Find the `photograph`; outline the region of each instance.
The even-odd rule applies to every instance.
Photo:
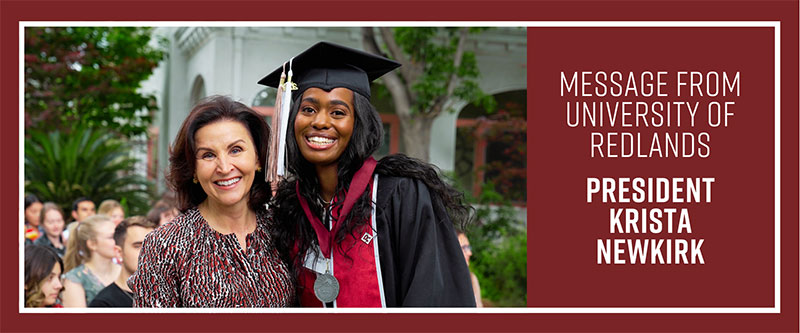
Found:
[[[110,308],[257,308],[296,307],[397,308],[526,307],[527,282],[526,137],[527,119],[526,28],[507,26],[384,26],[366,27],[206,25],[100,26],[62,23],[25,26],[24,74],[24,199],[25,307]],[[28,275],[42,255],[27,256],[37,244],[55,251],[62,261],[59,292],[53,301],[36,303],[28,285],[45,282]]]

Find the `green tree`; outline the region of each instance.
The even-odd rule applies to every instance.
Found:
[[[47,133],[34,130],[29,131],[30,138],[25,141],[25,193],[36,193],[42,201],[54,201],[67,211],[73,200],[83,195],[96,202],[108,199],[114,199],[124,204],[129,215],[145,214],[149,208],[151,185],[144,177],[130,172],[135,162],[128,154],[129,146],[110,131],[103,129],[89,129],[79,125],[66,134],[58,130]]]
[[[445,110],[446,103],[455,98],[480,105],[490,110],[494,110],[495,102],[492,96],[486,94],[479,88],[476,80],[479,74],[474,53],[466,49],[466,41],[470,33],[477,33],[486,28],[410,27],[382,27],[378,28],[366,27],[362,29],[364,47],[369,53],[382,54],[375,33],[377,29],[390,58],[402,64],[401,68],[384,76],[383,81],[392,97],[400,123],[403,143],[407,154],[425,161],[429,160],[429,146],[431,135],[431,129],[434,119]]]
[[[57,129],[67,131],[78,123],[94,128],[100,127],[111,128],[120,135],[128,137],[145,133],[152,120],[152,114],[156,109],[155,96],[139,93],[141,82],[147,79],[164,55],[162,51],[150,46],[151,29],[138,27],[30,27],[25,29],[25,129],[53,130]]]

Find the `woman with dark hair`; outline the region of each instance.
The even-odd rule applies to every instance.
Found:
[[[27,246],[37,239],[41,235],[40,216],[43,205],[42,201],[36,196],[32,194],[30,194],[24,197],[24,220],[23,222],[25,226],[24,237]]]
[[[370,156],[379,148],[383,136],[382,125],[378,113],[369,101],[369,82],[400,66],[395,61],[322,41],[294,58],[289,66],[298,89],[288,119],[286,139],[287,169],[291,175],[281,182],[272,206],[277,224],[275,234],[283,257],[290,264],[297,282],[300,305],[334,307],[475,306],[469,275],[454,229],[454,222],[464,226],[471,219],[471,208],[464,203],[462,194],[444,182],[432,165],[401,155],[388,156],[377,162]],[[278,87],[283,68],[279,68],[258,83]]]
[[[168,201],[164,200],[158,200],[154,205],[152,209],[147,213],[146,218],[157,226],[163,225],[170,221],[175,217],[179,215],[179,211],[172,205]]]
[[[268,231],[272,222],[264,206],[271,196],[261,167],[266,164],[269,129],[262,117],[244,105],[222,96],[212,96],[195,106],[183,124],[170,151],[170,167],[167,177],[168,184],[177,194],[181,215],[147,235],[142,246],[137,270],[127,282],[135,295],[134,307],[270,307],[287,306],[291,303],[293,286],[286,266],[281,260]]]
[[[51,249],[45,246],[35,245],[28,245],[25,249],[25,307],[62,307],[58,302],[59,295],[63,287],[61,280],[61,274],[64,270],[64,265],[60,257]]]

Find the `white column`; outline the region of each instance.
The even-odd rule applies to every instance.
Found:
[[[451,101],[447,103],[445,110],[454,110],[454,112],[444,112],[435,119],[432,126],[431,139],[429,147],[429,152],[430,162],[436,165],[443,171],[453,171],[455,162],[456,124],[459,112],[465,107],[467,103],[459,100],[460,101]]]
[[[245,27],[234,27],[233,30],[233,66],[232,70],[233,74],[232,81],[233,85],[231,94],[232,94],[233,99],[249,104],[250,101],[245,100],[246,96],[243,95],[241,90],[243,65],[243,38]]]

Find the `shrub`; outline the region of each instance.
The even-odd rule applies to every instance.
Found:
[[[467,230],[467,235],[470,240],[473,254],[471,260],[470,269],[477,275],[481,288],[482,300],[494,306],[512,306],[523,307],[527,305],[527,233],[524,225],[517,219],[514,209],[500,194],[495,191],[493,183],[487,183],[482,189],[480,197],[475,200],[477,204],[477,223]],[[497,203],[501,204],[488,205],[488,203]]]
[[[53,201],[65,209],[65,216],[69,216],[69,212],[73,200],[84,195],[97,203],[106,199],[114,199],[122,203],[128,215],[145,214],[149,208],[152,186],[145,178],[132,172],[136,161],[128,155],[129,149],[128,145],[108,131],[99,129],[89,129],[80,127],[71,130],[68,135],[58,131],[47,133],[32,130],[28,131],[29,137],[25,142],[24,172],[25,176],[25,192],[35,194],[44,201]]]

